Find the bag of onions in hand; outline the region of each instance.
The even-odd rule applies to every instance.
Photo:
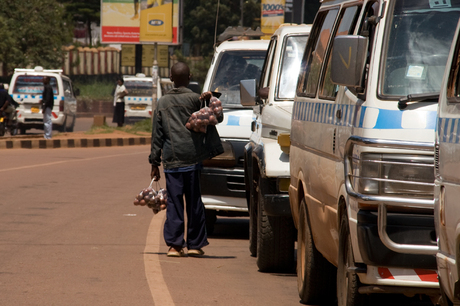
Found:
[[[212,97],[209,102],[209,107],[206,106],[195,112],[191,115],[186,125],[187,128],[196,132],[206,133],[206,127],[209,125],[216,125],[218,122],[217,117],[222,116],[222,104],[220,100],[215,97]]]
[[[134,205],[147,206],[152,209],[154,214],[156,214],[160,211],[166,209],[167,205],[167,192],[165,189],[161,188],[157,191],[151,187],[155,179],[152,179],[150,186],[141,190],[139,194],[135,198],[133,203]]]

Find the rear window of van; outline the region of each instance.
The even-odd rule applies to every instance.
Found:
[[[43,76],[19,75],[16,80],[13,89],[13,93],[20,94],[42,94],[44,89],[43,82]],[[58,86],[57,81],[55,77],[50,77],[50,85],[52,86],[54,95],[58,95]]]

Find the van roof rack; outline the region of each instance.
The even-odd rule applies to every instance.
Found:
[[[26,68],[16,68],[15,67],[14,72],[42,72],[53,73],[57,73],[62,74],[63,70],[61,69],[43,69],[43,67],[41,66],[37,66],[32,69]]]

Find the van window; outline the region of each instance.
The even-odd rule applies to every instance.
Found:
[[[147,96],[150,97],[154,94],[153,93],[152,81],[130,80],[125,80],[124,84],[128,92],[128,96],[135,97],[143,97]]]
[[[13,93],[22,94],[42,94],[44,89],[43,82],[43,76],[21,75],[16,78],[13,90]],[[58,88],[57,81],[55,77],[50,77],[50,85],[52,86],[54,95],[58,95]]]
[[[389,9],[392,14],[388,14],[389,25],[386,29],[384,51],[382,59],[381,74],[384,76],[380,78],[381,96],[406,96],[410,94],[427,94],[439,92],[448,55],[459,16],[460,8],[460,1],[456,0],[448,1],[431,1],[407,0],[393,2],[393,6]]]
[[[240,93],[239,84],[240,80],[251,79],[256,79],[259,83],[260,76],[266,53],[266,50],[236,50],[234,51],[230,51],[222,52],[216,63],[216,69],[212,79],[210,89],[214,91],[222,93],[220,99],[224,107],[228,107],[241,108],[240,99]]]
[[[299,73],[300,69],[300,65],[306,44],[307,43],[308,35],[297,35],[295,36],[289,36],[285,38],[285,49],[281,52],[283,52],[280,72],[278,83],[277,81],[278,86],[276,90],[277,94],[277,98],[282,99],[294,99],[297,82],[296,83]]]
[[[360,7],[354,6],[352,7],[345,8],[343,12],[340,17],[340,23],[337,31],[335,37],[338,36],[352,34],[354,29],[356,25],[360,10]],[[331,57],[329,51],[328,58],[328,63],[326,69],[323,85],[322,89],[320,90],[319,97],[326,99],[335,100],[337,93],[338,89],[338,85],[332,83],[331,76]]]
[[[327,47],[331,36],[334,23],[338,13],[338,9],[331,9],[330,11],[318,12],[313,28],[316,31],[310,35],[310,39],[308,42],[304,57],[299,83],[301,95],[312,97],[316,96],[316,92],[323,62],[325,58]]]
[[[64,96],[67,98],[71,98],[75,97],[73,95],[71,83],[67,80],[63,79]]]
[[[449,76],[447,84],[447,98],[448,102],[453,103],[460,103],[460,45],[458,40],[455,48],[453,57],[451,67],[445,68],[450,70]]]

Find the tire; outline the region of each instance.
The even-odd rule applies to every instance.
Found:
[[[5,135],[5,124],[6,123],[2,122],[0,124],[0,137]]]
[[[348,218],[346,213],[343,213],[341,217],[339,237],[339,250],[337,274],[337,294],[338,306],[364,306],[369,304],[369,296],[360,294],[358,291],[361,284],[358,275],[354,272],[349,272],[348,267],[355,266],[354,262],[351,239],[349,232]]]
[[[454,305],[450,299],[448,298],[446,293],[443,287],[443,285],[440,279],[439,284],[441,296],[440,305],[443,306],[452,306]]]
[[[24,128],[20,128],[19,131],[21,135],[25,135],[26,133],[26,129]]]
[[[62,125],[63,126],[59,126],[58,129],[59,132],[65,133],[66,131],[67,117],[66,117]]]
[[[295,228],[293,222],[292,217],[280,217],[268,216],[265,214],[263,194],[275,193],[274,188],[266,181],[259,177],[258,191],[257,238],[257,263],[258,267],[261,272],[294,272]]]
[[[10,127],[9,131],[11,136],[16,136],[18,133],[18,127],[17,123],[15,123]]]
[[[257,237],[258,233],[257,222],[258,216],[257,212],[258,198],[257,200],[258,194],[258,184],[255,182],[253,183],[254,188],[250,191],[250,195],[249,200],[250,200],[249,211],[249,249],[251,257],[257,257]]]
[[[316,248],[312,236],[305,200],[303,199],[300,205],[299,214],[298,234],[297,239],[297,280],[299,296],[302,302],[306,304],[313,305],[328,303],[335,301],[336,279],[336,268],[324,258],[320,252]]]
[[[74,129],[76,120],[76,116],[73,116],[73,118],[72,125],[68,128],[65,130],[68,132],[74,132]]]
[[[206,231],[208,235],[212,235],[214,231],[215,227],[216,219],[217,221],[217,216],[216,211],[212,210],[205,209],[205,217],[206,227]]]

